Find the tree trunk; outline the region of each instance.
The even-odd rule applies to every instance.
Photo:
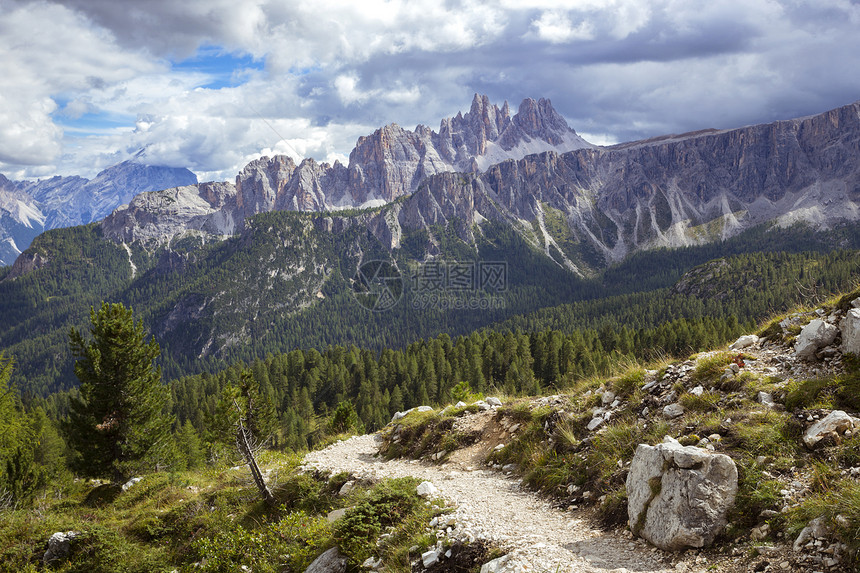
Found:
[[[241,416],[238,422],[236,440],[237,446],[250,469],[254,482],[266,503],[271,506],[275,506],[276,500],[267,485],[260,469],[255,459],[248,433],[245,429]],[[237,409],[240,407],[236,404]]]

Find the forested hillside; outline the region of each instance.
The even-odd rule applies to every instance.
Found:
[[[121,302],[133,308],[162,346],[161,363],[168,378],[209,370],[218,371],[238,361],[250,361],[294,349],[325,349],[329,345],[353,345],[378,351],[385,348],[401,349],[418,339],[433,337],[445,332],[455,337],[496,323],[501,329],[518,329],[526,333],[554,328],[571,334],[575,329],[607,327],[618,331],[657,327],[661,322],[735,317],[742,323],[762,318],[797,299],[797,281],[822,293],[850,287],[851,250],[860,246],[857,230],[849,225],[822,234],[805,227],[770,230],[760,227],[718,244],[643,252],[591,279],[578,278],[536,250],[508,227],[485,222],[475,250],[459,238],[454,224],[433,230],[438,244],[430,243],[424,231],[401,237],[401,249],[389,250],[364,225],[350,223],[360,212],[343,216],[340,229],[331,229],[332,219],[319,215],[275,211],[254,217],[243,234],[223,242],[202,243],[202,238],[187,237],[152,253],[135,244],[127,248],[102,239],[98,226],[53,230],[38,238],[26,259],[24,257],[0,281],[0,348],[16,360],[15,382],[28,395],[45,395],[75,385],[67,343],[68,328],[82,328],[91,307],[103,301]],[[766,282],[744,289],[746,281],[729,290],[725,299],[658,290],[670,287],[691,267],[725,255],[762,252],[810,253],[799,258],[765,253],[744,263],[741,259],[726,274],[736,272],[756,274]],[[383,312],[374,312],[356,298],[356,269],[363,260],[389,260],[399,273],[403,296]],[[503,281],[485,285],[473,281],[465,288],[428,289],[421,285],[429,271],[472,271],[485,264],[503,265]],[[436,263],[427,265],[428,248],[437,250]],[[682,347],[670,342],[667,351],[676,351]],[[836,248],[845,249],[841,254],[825,255]]]

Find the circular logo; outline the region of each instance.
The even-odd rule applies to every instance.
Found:
[[[402,296],[404,288],[403,278],[399,270],[393,262],[381,260],[370,260],[362,263],[358,268],[352,280],[352,289],[357,302],[366,309],[373,311],[383,311],[391,309],[399,301]]]

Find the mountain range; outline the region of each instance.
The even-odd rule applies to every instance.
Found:
[[[36,181],[11,181],[0,173],[0,265],[10,265],[19,254],[29,246],[33,238],[45,230],[84,224],[101,220],[119,206],[127,203],[140,192],[161,190],[172,187],[197,183],[197,177],[187,169],[145,165],[141,152],[136,157],[105,169],[91,180],[78,176],[58,176]]]
[[[813,116],[729,130],[706,130],[605,147],[592,146],[577,135],[546,100],[524,100],[515,115],[477,95],[468,113],[442,121],[438,132],[420,126],[411,132],[392,124],[358,140],[347,167],[279,156],[251,161],[232,182],[197,183],[138,194],[97,223],[45,232],[0,275],[0,348],[17,358],[35,387],[68,387],[72,382],[65,332],[86,322],[90,306],[104,300],[130,303],[162,345],[166,372],[175,375],[293,348],[345,343],[377,347],[400,347],[420,337],[463,333],[555,305],[671,286],[689,267],[726,254],[762,250],[857,248],[860,189],[860,102]],[[503,289],[441,293],[474,306],[465,308],[422,299],[413,279],[429,265],[461,264],[454,270],[474,269],[502,262],[507,273]],[[370,311],[352,296],[362,284],[365,263],[388,260],[404,279],[402,297],[385,313]],[[663,252],[660,247],[687,247],[683,251]]]
[[[826,229],[836,222],[860,219],[860,102],[814,116],[729,130],[705,130],[605,147],[591,146],[570,129],[548,100],[524,100],[512,118],[507,103],[500,109],[476,94],[469,113],[442,121],[438,134],[421,125],[412,132],[391,124],[360,140],[350,156],[349,166],[320,164],[308,158],[297,166],[288,156],[264,157],[248,164],[232,183],[206,183],[137,196],[126,208],[117,209],[101,223],[106,236],[121,242],[159,245],[191,231],[218,237],[237,234],[249,216],[275,210],[330,211],[398,203],[369,223],[373,233],[394,250],[402,233],[459,220],[460,238],[474,245],[474,232],[486,219],[512,226],[528,242],[577,275],[588,276],[636,251],[662,247],[679,247],[721,240],[768,221],[784,226],[801,221]],[[434,254],[436,238],[430,233],[427,253]]]

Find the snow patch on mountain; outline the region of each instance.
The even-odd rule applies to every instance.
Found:
[[[496,142],[488,142],[485,153],[476,157],[475,160],[479,170],[484,171],[491,166],[509,160],[519,160],[529,155],[538,154],[549,151],[553,151],[557,153],[563,153],[579,149],[595,147],[574,132],[570,131],[561,134],[562,142],[556,145],[542,139],[525,139],[508,151]]]

